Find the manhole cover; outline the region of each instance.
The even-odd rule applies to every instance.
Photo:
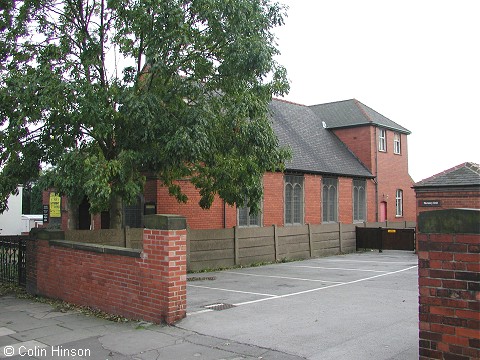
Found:
[[[206,308],[212,310],[219,311],[235,307],[236,306],[232,304],[220,303],[215,303],[217,304],[213,304],[204,306]]]

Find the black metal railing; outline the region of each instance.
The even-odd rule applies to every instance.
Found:
[[[12,283],[24,286],[26,285],[26,237],[20,236],[0,236],[0,281],[6,283]]]

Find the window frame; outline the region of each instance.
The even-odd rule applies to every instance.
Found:
[[[367,201],[366,197],[367,197],[366,187],[367,183],[365,179],[353,179],[352,186],[352,196],[353,218],[353,222],[365,222],[367,218]],[[361,192],[363,188],[363,202],[361,205],[360,202],[362,201],[361,196]],[[357,200],[355,197],[357,192],[358,194]]]
[[[284,222],[285,226],[291,226],[302,225],[304,224],[305,206],[304,183],[304,175],[285,174],[284,179]],[[291,187],[291,191],[290,195],[287,190],[289,185]],[[295,203],[295,198],[298,198],[299,202]],[[290,199],[286,198],[290,196]]]
[[[397,189],[396,192],[396,198],[395,196],[396,204],[396,217],[403,217],[403,190],[401,189]]]
[[[383,152],[387,152],[387,130],[382,128],[379,128],[378,145],[378,151]]]
[[[322,186],[321,190],[322,198],[322,223],[338,223],[338,211],[339,213],[338,204],[338,193],[339,195],[338,186],[338,177],[322,177]],[[335,193],[334,199],[331,199],[331,189],[334,188]],[[328,186],[327,199],[325,199],[325,190]],[[331,208],[333,204],[333,209]],[[332,201],[332,203],[329,202]]]
[[[401,153],[401,134],[399,133],[394,133],[394,144],[393,148],[394,150],[394,154],[400,155]]]
[[[145,214],[144,211],[145,199],[143,194],[138,194],[136,198],[136,202],[129,205],[123,204],[122,210],[123,214],[123,226],[133,228],[143,228],[144,224],[144,218]]]
[[[263,196],[261,200],[260,199],[259,209],[258,213],[254,215],[250,214],[250,207],[246,206],[241,207],[237,206],[237,226],[246,228],[249,227],[261,227],[263,223]],[[246,215],[247,224],[241,224],[240,221],[240,211],[247,211],[247,217]],[[258,224],[252,224],[252,217],[256,217]],[[245,205],[248,202],[246,198],[245,199]]]

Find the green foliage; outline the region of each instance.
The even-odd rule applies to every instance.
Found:
[[[22,214],[42,214],[42,189],[36,181],[35,183],[31,183],[24,186],[23,190],[22,207]]]
[[[200,206],[208,208],[217,194],[231,205],[247,200],[254,211],[261,196],[261,176],[265,171],[281,169],[289,153],[279,147],[269,121],[268,108],[272,95],[282,95],[289,90],[285,69],[274,60],[277,51],[272,28],[283,24],[285,7],[267,0],[140,0],[19,0],[3,2],[0,24],[0,211],[5,210],[7,196],[15,191],[17,184],[35,181],[45,166],[41,187],[54,187],[74,204],[89,196],[92,212],[107,210],[115,197],[120,197],[127,203],[133,201],[144,185],[146,175],[155,174],[179,201],[188,200],[174,180],[188,177],[201,193]]]

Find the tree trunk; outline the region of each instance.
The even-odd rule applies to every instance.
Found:
[[[78,223],[79,217],[78,204],[73,202],[69,199],[67,199],[68,218],[68,222],[67,227],[70,230],[74,230],[78,229]]]
[[[123,210],[122,197],[118,195],[113,195],[110,201],[110,228],[113,229],[121,229],[123,225]]]

